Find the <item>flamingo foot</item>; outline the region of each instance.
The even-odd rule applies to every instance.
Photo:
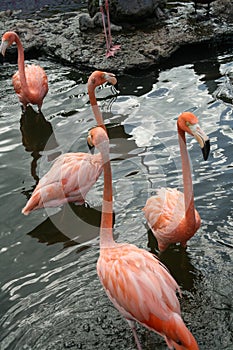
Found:
[[[110,57],[114,56],[114,52],[111,51],[111,49],[108,49],[106,52],[106,56],[107,58]]]
[[[120,49],[121,47],[121,45],[111,45],[109,49],[107,50],[106,55],[107,58],[113,56],[114,56],[115,52],[116,51]]]
[[[121,47],[121,45],[111,45],[110,49],[114,51],[116,51],[120,49]]]

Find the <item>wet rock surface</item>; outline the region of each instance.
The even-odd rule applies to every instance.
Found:
[[[158,65],[165,61],[180,49],[187,45],[198,44],[205,44],[206,50],[211,47],[216,47],[233,41],[233,2],[229,0],[218,0],[212,3],[210,15],[207,15],[204,6],[195,13],[193,3],[187,2],[176,6],[171,4],[166,10],[166,18],[155,24],[145,28],[123,27],[113,27],[113,42],[121,45],[121,50],[116,53],[114,57],[106,58],[105,53],[105,40],[100,17],[93,26],[84,31],[80,29],[80,18],[89,16],[87,11],[72,12],[54,15],[49,18],[44,18],[37,20],[33,18],[25,20],[14,17],[14,13],[1,13],[0,33],[10,30],[14,30],[19,34],[25,49],[26,57],[36,57],[42,54],[67,64],[71,64],[81,70],[103,69],[119,73],[132,73],[137,70],[149,69]],[[16,48],[12,47],[7,52],[5,60],[16,59]]]

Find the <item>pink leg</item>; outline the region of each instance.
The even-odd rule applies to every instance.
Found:
[[[111,26],[110,20],[109,7],[108,0],[105,0],[105,5],[107,16],[108,26],[108,30],[109,42],[110,50],[114,56],[114,51],[118,50],[122,46],[118,45],[113,45],[112,43]]]
[[[142,350],[142,348],[139,340],[137,334],[135,326],[135,322],[131,320],[126,319],[128,320],[127,321],[133,333],[134,337],[137,347],[138,350]]]
[[[110,16],[109,11],[109,7],[108,0],[105,0],[105,7],[107,16],[108,30],[109,43],[110,47],[112,46],[112,42],[111,29]]]
[[[105,16],[103,7],[102,0],[99,1],[100,11],[102,15],[102,18],[104,31],[106,43],[107,51],[106,56],[107,54],[108,53],[110,49],[110,45],[108,39],[106,27],[105,20]]]

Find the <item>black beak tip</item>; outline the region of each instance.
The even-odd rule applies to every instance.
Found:
[[[93,146],[92,146],[87,142],[88,147],[92,155],[93,154],[94,154],[95,147]]]
[[[205,143],[203,148],[202,149],[203,156],[204,160],[207,160],[209,155],[210,149],[210,142],[208,139]]]

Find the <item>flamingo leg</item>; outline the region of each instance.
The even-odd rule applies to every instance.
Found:
[[[111,29],[110,16],[109,11],[109,7],[108,0],[105,0],[105,7],[107,16],[108,30],[108,35],[110,48],[112,46],[112,42]]]
[[[135,326],[135,322],[131,320],[126,319],[128,320],[127,321],[132,331],[137,347],[138,350],[142,350],[142,348],[139,340],[137,334]]]
[[[113,45],[112,43],[111,26],[110,20],[109,7],[108,0],[105,0],[105,7],[107,16],[108,28],[108,35],[109,41],[110,51],[113,51],[113,55],[114,55],[114,51],[118,50],[119,48],[120,50],[121,45]]]
[[[107,51],[106,56],[110,50],[110,46],[107,33],[106,25],[105,20],[105,16],[103,6],[103,1],[101,0],[99,0],[99,3],[100,11],[102,15],[103,27],[105,36]]]
[[[119,45],[112,45],[111,25],[110,20],[109,7],[108,0],[105,0],[105,7],[107,18],[108,32],[107,34],[107,30],[105,20],[105,15],[103,5],[103,0],[99,0],[99,4],[101,15],[102,13],[102,17],[104,32],[106,41],[106,45],[107,49],[106,54],[107,57],[114,56],[115,51],[119,49],[120,49],[121,46]]]

